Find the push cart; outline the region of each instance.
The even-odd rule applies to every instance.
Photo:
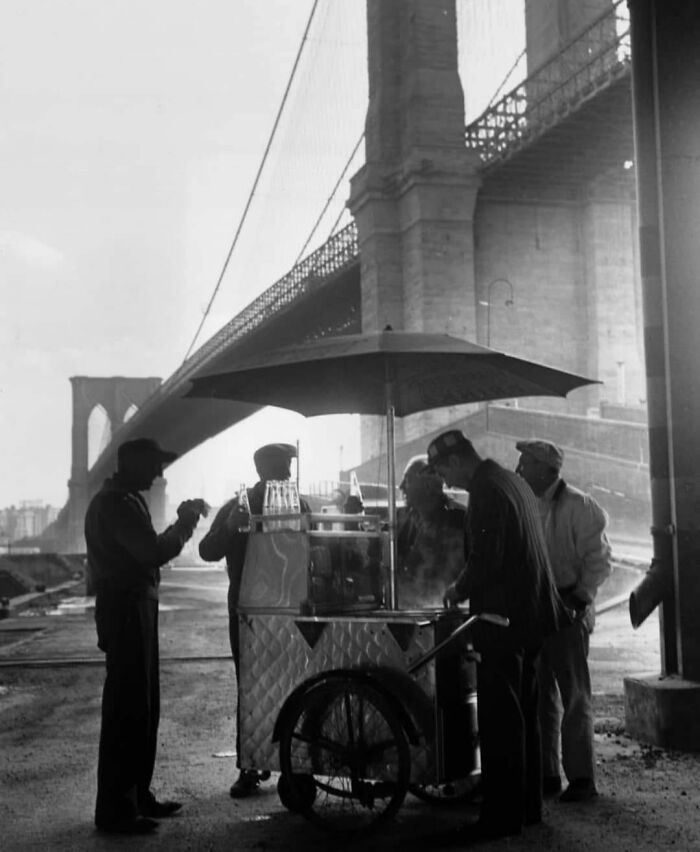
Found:
[[[368,830],[398,812],[408,790],[429,801],[450,800],[468,794],[479,774],[474,665],[463,653],[464,645],[450,638],[457,632],[465,637],[475,618],[462,611],[437,608],[403,610],[385,607],[387,538],[377,518],[353,516],[304,515],[304,529],[263,531],[263,518],[253,519],[241,584],[238,613],[240,633],[240,759],[243,769],[279,771],[278,793],[284,806],[333,831]],[[313,529],[330,521],[347,529]]]
[[[241,762],[244,768],[279,770],[282,802],[327,827],[349,830],[371,826],[396,812],[409,788],[429,796],[478,770],[474,690],[458,653],[431,657],[432,652],[467,616],[433,609],[401,611],[396,565],[395,418],[446,406],[527,396],[561,396],[593,380],[493,350],[443,333],[393,331],[389,325],[383,331],[337,335],[277,349],[234,364],[219,363],[218,373],[195,376],[187,396],[286,407],[308,416],[341,413],[385,415],[389,535],[377,529],[314,530],[313,515],[308,530],[251,532],[240,600]]]

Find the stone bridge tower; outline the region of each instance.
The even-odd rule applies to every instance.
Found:
[[[105,412],[113,434],[125,420],[127,414],[132,407],[138,408],[161,385],[161,379],[156,377],[141,378],[117,377],[104,378],[77,376],[71,378],[73,407],[71,476],[68,483],[70,514],[67,520],[65,549],[69,552],[83,552],[85,548],[83,530],[84,517],[91,496],[88,487],[89,453],[89,432],[88,427],[90,416],[97,407],[101,407]],[[155,521],[157,528],[164,511],[165,479],[155,485],[151,495]]]
[[[475,330],[473,214],[478,184],[478,156],[465,147],[464,95],[458,71],[455,0],[367,0],[369,103],[365,126],[366,163],[352,179],[349,206],[358,226],[361,266],[362,330],[377,331],[389,325],[398,330],[445,332],[474,339]],[[433,422],[437,415],[431,412],[397,420],[397,443],[442,424]],[[375,455],[381,442],[375,419],[362,419],[362,457]]]

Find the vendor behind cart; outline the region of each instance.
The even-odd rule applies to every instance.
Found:
[[[242,572],[246,553],[250,515],[262,515],[265,487],[268,480],[289,480],[291,475],[291,461],[298,455],[294,445],[284,443],[262,445],[254,454],[253,459],[260,480],[251,488],[245,490],[250,513],[244,504],[246,498],[241,494],[226,502],[216,515],[209,531],[200,542],[199,549],[200,556],[206,561],[215,562],[225,557],[229,579],[228,601],[230,645],[236,672],[238,708],[239,660],[239,629],[237,611]],[[240,762],[240,728],[237,709],[237,727],[236,744],[238,777],[229,790],[232,798],[246,797],[255,792],[263,779],[258,771],[241,769]],[[300,499],[301,512],[310,512],[307,502]]]
[[[429,468],[428,462],[418,459],[408,465],[400,485],[405,497],[405,508],[400,512],[397,542],[400,593],[399,597],[402,607],[434,606],[441,602],[445,586],[454,582],[464,566],[464,537],[466,508],[447,497],[443,487],[443,480]]]

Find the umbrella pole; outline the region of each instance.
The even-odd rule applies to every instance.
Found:
[[[393,391],[391,379],[388,374],[385,383],[386,417],[387,443],[389,531],[390,557],[389,592],[389,609],[394,610],[398,609],[396,579],[397,547],[397,531],[395,481],[395,414],[393,402]]]

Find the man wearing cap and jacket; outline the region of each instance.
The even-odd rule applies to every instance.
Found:
[[[140,492],[148,490],[163,471],[163,467],[177,458],[176,454],[161,449],[155,441],[146,438],[129,441],[118,447],[118,469],[90,502],[84,523],[88,562],[95,589],[95,617],[99,647],[106,655],[106,676],[102,699],[102,718],[98,761],[95,824],[100,831],[121,834],[146,834],[158,827],[155,819],[172,816],[182,807],[175,801],[157,802],[150,788],[155,763],[159,714],[158,590],[161,566],[180,553],[207,507],[202,499],[184,501],[178,508],[176,522],[159,535],[154,530],[147,504]]]
[[[476,842],[520,833],[523,826],[542,821],[542,791],[541,758],[537,704],[536,660],[545,637],[569,623],[569,617],[554,587],[534,494],[519,477],[490,459],[483,459],[460,430],[451,430],[438,436],[428,446],[428,461],[448,485],[467,489],[470,495],[466,521],[466,565],[456,581],[445,590],[444,601],[448,607],[468,599],[472,614],[490,613],[506,617],[510,623],[504,627],[484,621],[477,622],[472,633],[474,646],[481,658],[477,665],[478,717],[481,750],[483,802],[478,822],[461,828],[454,842]]]
[[[255,770],[242,769],[240,765],[239,680],[239,626],[237,608],[248,537],[249,513],[240,503],[239,497],[235,497],[223,505],[215,517],[209,530],[200,542],[199,553],[203,560],[213,562],[225,558],[229,580],[228,599],[230,645],[236,673],[237,696],[236,739],[237,767],[240,771],[237,779],[230,788],[231,798],[242,798],[250,795],[256,791],[261,781],[269,777],[269,773],[260,773]],[[262,514],[266,482],[270,480],[288,480],[291,475],[291,461],[297,454],[295,446],[285,443],[263,445],[254,453],[253,460],[260,480],[247,491],[248,504],[253,515]],[[310,512],[307,502],[300,498],[300,508],[302,512]]]
[[[589,636],[593,629],[595,616],[594,603],[598,588],[611,573],[611,550],[606,532],[608,517],[594,498],[566,483],[560,476],[564,455],[557,445],[540,439],[518,441],[516,448],[521,454],[516,470],[530,486],[537,497],[555,583],[564,602],[575,615],[574,624],[546,639],[539,663],[540,699],[540,719],[543,749],[544,795],[556,795],[561,789],[559,743],[561,735],[561,762],[569,785],[559,798],[563,802],[583,801],[596,796],[592,695],[588,664]],[[559,711],[558,692],[562,698],[563,716]]]

